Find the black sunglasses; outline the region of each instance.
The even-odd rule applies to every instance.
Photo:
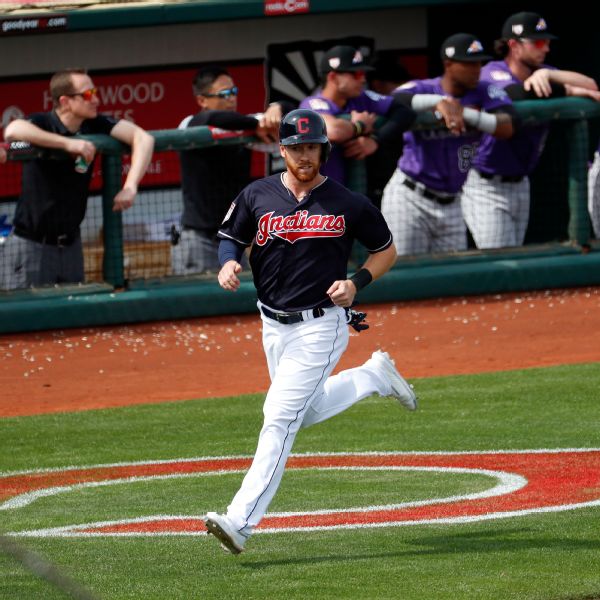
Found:
[[[233,87],[219,91],[219,92],[211,94],[207,93],[201,95],[208,98],[215,97],[224,98],[228,98],[231,96],[238,96],[238,86],[233,86]]]

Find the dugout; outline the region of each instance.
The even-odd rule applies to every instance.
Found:
[[[3,56],[0,69],[0,112],[4,121],[13,115],[43,109],[48,102],[45,92],[49,75],[59,67],[72,64],[74,51],[103,89],[103,102],[116,117],[130,118],[156,134],[162,151],[156,155],[145,182],[147,193],[160,194],[158,204],[177,193],[178,177],[171,160],[181,141],[171,130],[182,117],[194,110],[188,83],[196,67],[209,62],[218,62],[230,68],[242,90],[239,109],[243,112],[259,112],[268,96],[264,63],[267,44],[287,44],[306,39],[371,38],[377,50],[397,58],[418,78],[440,73],[438,49],[440,41],[455,31],[473,31],[488,45],[497,35],[505,16],[523,9],[521,4],[480,1],[468,3],[380,1],[364,2],[327,0],[291,3],[297,10],[278,14],[283,2],[248,1],[216,2],[121,3],[99,2],[54,10],[49,2],[44,9],[1,5]],[[595,244],[589,244],[589,226],[582,211],[583,168],[597,139],[598,116],[594,107],[574,103],[561,107],[548,105],[555,120],[545,159],[536,175],[533,210],[538,212],[524,248],[510,251],[468,252],[459,256],[427,257],[404,262],[384,281],[368,288],[360,299],[368,302],[600,283]],[[254,311],[252,283],[245,281],[242,292],[234,297],[221,293],[211,277],[164,278],[165,242],[160,253],[149,253],[145,238],[164,235],[174,216],[168,211],[151,215],[150,232],[140,231],[140,223],[117,222],[101,200],[111,195],[98,180],[93,211],[101,232],[101,243],[87,258],[94,274],[88,285],[0,293],[0,332]],[[551,53],[552,64],[585,72],[600,80],[600,57],[595,47],[592,22],[579,23],[577,9],[565,15],[550,7],[528,7],[543,14],[560,36]],[[16,198],[18,176],[0,172],[0,216]],[[121,150],[106,146],[101,173],[104,180],[119,179]],[[43,23],[56,18],[54,30],[27,28],[28,19]],[[254,173],[259,177],[266,167],[264,157],[257,156]],[[361,189],[361,171],[355,170],[355,187]],[[152,266],[142,264],[152,254]]]

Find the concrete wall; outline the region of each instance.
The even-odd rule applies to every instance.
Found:
[[[263,58],[267,43],[280,43],[298,40],[319,40],[356,35],[375,38],[379,50],[421,48],[427,47],[427,12],[425,8],[387,9],[368,12],[354,12],[220,22],[207,22],[161,26],[6,37],[2,39],[2,56],[0,60],[0,78],[51,73],[61,68],[77,64],[95,70],[193,63],[217,60],[221,61]]]

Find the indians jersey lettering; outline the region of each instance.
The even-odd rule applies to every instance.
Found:
[[[289,312],[333,305],[326,292],[334,281],[347,279],[348,262],[354,241],[358,241],[371,253],[383,251],[393,243],[391,233],[381,213],[365,196],[350,191],[328,177],[299,201],[284,184],[281,174],[276,174],[251,183],[237,197],[229,214],[219,230],[218,237],[251,247],[250,261],[259,300],[273,309]]]
[[[274,210],[260,217],[258,224],[258,230],[256,236],[256,243],[260,246],[264,246],[266,242],[275,236],[292,244],[301,239],[324,237],[339,237],[343,235],[346,229],[344,215],[309,215],[308,210],[301,210],[290,216],[274,216]]]

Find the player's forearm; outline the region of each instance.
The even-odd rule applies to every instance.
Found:
[[[513,135],[514,131],[513,119],[510,114],[500,112],[494,113],[488,113],[484,111],[480,111],[469,107],[465,107],[463,113],[464,122],[486,133],[488,133],[499,139],[508,139]]]
[[[45,131],[27,120],[21,119],[16,119],[7,125],[4,132],[4,137],[7,142],[21,141],[30,143],[36,146],[66,150],[69,139],[63,136]]]
[[[510,115],[503,113],[496,113],[495,115],[497,118],[497,123],[496,128],[493,134],[497,139],[509,139],[514,133],[514,126],[512,117]]]
[[[152,157],[154,146],[154,137],[141,129],[134,134],[132,146],[131,161],[131,165],[125,183],[123,187],[132,189],[136,191],[141,180],[146,172]]]
[[[567,84],[584,88],[596,91],[598,90],[598,85],[594,79],[583,74],[577,72],[558,70],[549,70],[549,78],[551,82],[562,84]]]
[[[397,254],[394,243],[383,251],[374,253],[369,255],[362,268],[368,270],[371,274],[374,281],[386,273],[394,264],[397,258]]]
[[[333,143],[342,143],[354,138],[356,130],[351,121],[344,119],[333,117],[329,115],[323,115],[326,121],[327,133],[329,140]]]

